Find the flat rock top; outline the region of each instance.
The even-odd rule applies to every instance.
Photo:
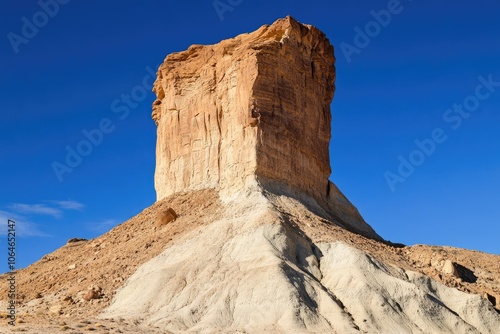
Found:
[[[242,46],[249,48],[253,48],[257,49],[270,42],[279,42],[284,36],[289,37],[293,37],[296,41],[309,34],[313,35],[308,39],[326,39],[326,35],[314,26],[301,23],[289,16],[285,18],[279,19],[270,25],[264,25],[254,32],[241,34],[233,38],[227,39],[215,44],[209,45],[193,44],[187,50],[170,54],[165,59],[165,63],[174,63],[186,60],[191,57],[195,57],[196,53],[203,49],[207,49],[221,51],[222,55],[228,54]]]
[[[208,59],[221,59],[225,56],[231,56],[237,60],[248,56],[248,52],[261,49],[271,43],[279,42],[285,37],[298,41],[307,36],[306,42],[312,43],[313,39],[322,43],[315,42],[314,48],[322,47],[331,49],[331,57],[333,58],[333,49],[324,33],[312,25],[303,24],[288,15],[288,17],[279,19],[270,25],[264,25],[254,32],[241,34],[233,38],[227,39],[215,44],[209,45],[193,44],[186,51],[175,52],[168,55],[160,66],[158,72],[158,77],[154,84],[153,91],[157,94],[158,99],[153,105],[153,110],[152,117],[158,126],[158,120],[160,116],[160,110],[154,106],[164,97],[161,86],[162,72],[167,73],[175,69],[180,67],[185,71],[190,72],[190,68],[193,70],[199,69],[201,65],[206,63]]]

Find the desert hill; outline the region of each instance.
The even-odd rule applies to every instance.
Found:
[[[134,332],[169,333],[154,327],[164,328],[162,323],[149,322],[144,315],[148,314],[146,310],[136,311],[137,304],[130,308],[130,314],[122,313],[124,305],[112,306],[112,321],[101,319],[102,311],[110,312],[108,308],[117,294],[125,286],[132,290],[137,287],[126,283],[140,266],[147,263],[161,269],[154,261],[164,250],[171,249],[178,242],[198,242],[203,240],[206,227],[213,225],[216,239],[223,240],[228,237],[215,222],[220,221],[226,213],[234,217],[241,212],[232,205],[221,203],[216,192],[211,190],[201,190],[172,196],[155,204],[102,236],[92,240],[71,242],[18,273],[20,313],[18,328],[37,328],[38,333],[81,332],[91,328],[103,333]],[[479,323],[486,320],[485,316],[495,317],[491,302],[483,297],[485,293],[498,297],[500,272],[498,256],[455,248],[419,245],[410,247],[394,246],[350,232],[336,224],[312,213],[301,203],[289,197],[272,195],[271,215],[279,212],[282,220],[260,224],[263,229],[277,230],[276,234],[290,236],[296,245],[289,248],[304,249],[297,247],[317,247],[320,251],[325,244],[340,252],[343,258],[355,257],[354,263],[348,263],[339,271],[343,276],[363,261],[372,266],[370,270],[383,276],[382,282],[391,277],[394,271],[409,273],[421,279],[410,283],[398,276],[392,279],[401,280],[400,284],[415,284],[410,298],[420,303],[417,297],[419,289],[434,297],[438,291],[447,289],[456,294],[463,293],[457,300],[464,300],[471,312],[485,312],[476,316]],[[311,256],[314,252],[306,249],[294,259],[296,270],[318,278],[320,283],[329,274],[324,272],[327,261],[323,252],[315,266]],[[446,259],[461,264],[474,271],[478,281],[471,284],[443,271],[443,266]],[[161,227],[155,227],[158,214],[165,211],[167,207],[174,208],[179,216],[174,222]],[[204,253],[209,250],[208,245],[199,245],[194,249],[202,249],[200,260],[204,265],[210,256]],[[87,301],[84,297],[90,289],[101,288],[98,298]],[[371,316],[392,323],[390,315]],[[353,304],[360,302],[359,297],[348,296]],[[137,296],[124,291],[131,299],[140,300]],[[148,277],[145,287],[151,287],[152,283]],[[7,287],[2,276],[2,290]],[[264,258],[257,258],[255,262],[263,262]],[[172,286],[166,282],[157,286]],[[184,250],[183,256],[192,256]],[[340,299],[344,305],[349,305],[344,299]],[[308,261],[312,263],[311,268],[307,269]],[[255,211],[255,207],[250,207],[247,211]],[[452,332],[443,330],[426,332]],[[173,259],[163,260],[172,264]],[[373,296],[361,294],[367,299]],[[146,291],[138,290],[141,295]],[[415,308],[410,314],[417,313]]]
[[[500,256],[455,248],[420,245],[407,246],[386,241],[365,222],[358,211],[329,179],[330,104],[334,94],[335,73],[333,48],[325,35],[316,28],[287,17],[257,30],[210,46],[194,45],[186,51],[169,55],[159,69],[154,88],[157,98],[153,105],[153,118],[158,127],[155,182],[158,200],[152,206],[98,238],[91,240],[73,239],[56,251],[17,273],[19,314],[15,330],[33,333],[77,333],[89,331],[110,333],[496,333],[500,327]],[[0,291],[7,291],[6,277],[0,277]],[[7,295],[1,294],[0,304],[5,310]],[[0,332],[13,330],[3,324]]]

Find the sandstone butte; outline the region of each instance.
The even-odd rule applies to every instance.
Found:
[[[454,333],[497,333],[500,326],[500,256],[455,248],[419,245],[407,246],[386,241],[365,222],[356,209],[329,179],[330,105],[334,93],[335,71],[333,46],[320,30],[287,17],[257,30],[210,46],[194,45],[186,51],[169,55],[158,69],[152,115],[158,127],[155,182],[158,201],[141,213],[94,240],[73,239],[56,251],[18,272],[18,317],[16,330],[34,333],[47,333],[92,331],[102,333]],[[8,313],[0,313],[0,332],[7,331]],[[7,291],[6,275],[1,275],[0,291]],[[0,306],[5,311],[8,301],[6,295],[1,293]]]
[[[157,136],[155,184],[158,201],[178,192],[211,188],[216,189],[223,198],[228,198],[244,190],[259,187],[296,196],[310,197],[329,213],[343,218],[344,227],[374,238],[380,238],[330,180],[329,144],[331,135],[331,117],[330,106],[334,93],[335,72],[333,47],[324,33],[311,25],[303,25],[291,18],[287,18],[253,32],[211,46],[193,45],[186,51],[169,55],[160,67],[153,90],[158,97],[153,105],[153,118],[158,127]]]

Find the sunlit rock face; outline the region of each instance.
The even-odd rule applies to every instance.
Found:
[[[330,104],[333,97],[335,75],[333,49],[325,35],[314,27],[301,24],[291,18],[286,18],[253,32],[209,46],[193,45],[186,51],[169,55],[159,69],[154,88],[157,98],[153,107],[153,117],[158,126],[157,165],[155,180],[158,200],[177,192],[205,188],[218,188],[225,193],[236,191],[256,181],[259,177],[279,181],[312,195],[318,192],[326,192],[330,170],[328,148],[330,137]]]

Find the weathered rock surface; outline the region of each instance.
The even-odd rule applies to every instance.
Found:
[[[448,259],[444,263],[443,267],[442,268],[442,272],[447,275],[450,275],[454,277],[470,283],[475,283],[477,279],[476,275],[469,269],[463,266]]]
[[[171,208],[167,208],[166,210],[158,214],[155,221],[155,225],[156,227],[160,227],[168,224],[172,222],[178,217],[175,211]]]
[[[90,300],[99,298],[99,292],[95,290],[89,290],[83,295],[83,299],[86,301],[90,301]]]
[[[373,256],[342,241],[315,241],[296,226],[301,226],[294,213],[309,212],[301,203],[287,197],[271,195],[264,197],[259,191],[225,204],[224,215],[204,228],[178,239],[158,256],[141,266],[118,292],[112,304],[103,314],[104,318],[120,318],[143,320],[145,325],[157,327],[172,333],[423,333],[495,333],[500,325],[500,317],[491,303],[481,296],[468,294],[445,286],[434,280],[416,272],[384,263]],[[298,219],[314,225],[314,215],[310,213],[310,218]],[[277,210],[285,206],[294,207],[295,210]],[[318,221],[312,230],[320,230]]]
[[[157,163],[155,182],[158,199],[162,199],[176,192],[204,188],[218,188],[226,193],[233,193],[255,182],[256,176],[281,181],[313,195],[326,195],[330,170],[328,147],[330,138],[330,104],[333,98],[335,74],[333,48],[324,34],[314,27],[303,25],[289,17],[253,32],[209,46],[193,45],[187,51],[169,55],[159,69],[154,88],[157,98],[153,105],[153,117],[158,126]]]
[[[222,203],[214,189],[176,195],[159,202],[100,237],[86,242],[68,244],[30,266],[17,272],[17,281],[19,294],[18,317],[26,323],[15,325],[20,331],[45,334],[83,332],[82,323],[97,329],[93,332],[154,333],[181,333],[190,332],[223,333],[223,324],[234,315],[234,324],[228,332],[263,333],[259,328],[260,313],[252,313],[252,309],[243,309],[247,297],[255,306],[260,300],[268,320],[283,315],[283,319],[265,333],[333,333],[324,320],[352,315],[354,326],[338,333],[468,333],[498,333],[500,317],[492,308],[500,295],[500,256],[454,248],[421,245],[399,248],[351,232],[311,212],[305,203],[286,196],[266,193],[267,199],[260,198],[259,193]],[[458,281],[445,275],[439,278],[440,269],[428,265],[436,255],[473,269],[478,278],[476,283]],[[177,219],[161,228],[154,229],[156,216],[170,207],[180,215]],[[122,314],[124,319],[117,317],[107,320],[94,318],[110,304],[112,299],[114,306],[106,311],[106,316]],[[101,298],[84,301],[83,296],[90,289],[98,290],[102,287]],[[141,287],[132,291],[137,298],[127,307],[123,302],[132,286]],[[0,332],[9,332],[4,312],[0,311]],[[0,291],[8,291],[8,275],[0,275]],[[9,301],[7,294],[0,294],[0,308],[6,310]],[[151,303],[147,312],[139,313],[148,305],[130,306],[149,299]],[[210,318],[212,306],[225,312]],[[428,331],[415,329],[425,319]],[[332,322],[331,327],[339,329],[346,321]],[[412,330],[385,330],[390,326]],[[68,270],[68,265],[79,263],[74,270]],[[270,297],[280,293],[282,298],[274,300]],[[184,322],[187,330],[177,330]],[[49,308],[53,307],[58,313],[50,313]],[[101,330],[98,324],[107,326]]]
[[[334,92],[335,73],[333,48],[326,36],[315,27],[301,24],[289,17],[255,31],[209,46],[193,45],[186,51],[169,55],[159,69],[154,88],[157,98],[153,105],[153,117],[158,127],[155,182],[158,200],[179,192],[209,188],[217,188],[222,196],[228,198],[243,190],[258,186],[271,191],[286,191],[297,196],[308,197],[326,210],[324,214],[345,215],[344,226],[369,236],[379,238],[373,229],[365,223],[357,211],[328,179],[331,173],[329,157],[330,125],[331,120],[330,107]]]
[[[127,281],[103,316],[134,319],[138,311],[145,323],[175,333],[226,333],[239,332],[262,333],[492,333],[500,324],[500,319],[489,298],[463,293],[416,272],[383,263],[365,252],[341,242],[317,242],[318,224],[310,217],[329,217],[328,222],[375,239],[377,235],[363,220],[355,208],[329,179],[330,102],[333,96],[334,67],[333,49],[324,35],[316,29],[287,18],[248,34],[211,46],[193,46],[188,51],[169,56],[160,68],[155,90],[159,99],[155,102],[153,116],[158,125],[158,141],[156,183],[158,199],[187,189],[214,188],[220,192],[224,205],[223,215],[205,228],[177,240],[158,256],[141,266]],[[442,269],[459,284],[467,268],[447,259]],[[301,221],[310,228],[300,229]],[[293,215],[300,206],[302,214]]]

